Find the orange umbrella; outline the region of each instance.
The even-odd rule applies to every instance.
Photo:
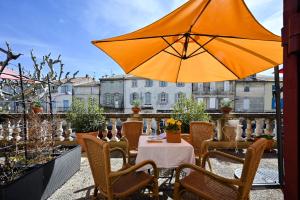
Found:
[[[121,66],[125,72],[141,77],[172,82],[207,82],[240,79],[265,70],[282,63],[283,61],[283,51],[281,45],[281,38],[265,29],[262,25],[259,24],[248,9],[243,0],[191,0],[186,3],[166,16],[150,25],[131,33],[107,39],[91,41],[93,44],[102,50]]]

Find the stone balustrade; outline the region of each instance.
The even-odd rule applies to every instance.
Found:
[[[276,116],[275,113],[231,113],[228,115],[224,115],[220,113],[208,113],[211,117],[211,121],[215,126],[216,139],[223,140],[222,136],[222,127],[227,124],[228,120],[237,119],[241,129],[242,127],[242,135],[248,139],[253,136],[258,136],[262,134],[270,134],[276,136],[276,125],[275,120]],[[113,141],[118,141],[122,134],[121,129],[122,122],[129,120],[140,120],[144,122],[144,131],[146,134],[150,134],[155,131],[159,135],[163,130],[162,126],[167,119],[171,117],[171,113],[158,113],[154,114],[146,113],[135,115],[127,113],[104,113],[107,125],[102,132],[101,137],[109,138]],[[24,140],[24,136],[22,132],[23,127],[21,123],[23,118],[23,114],[0,114],[0,141],[20,141]],[[55,114],[53,117],[60,120],[56,120],[56,128],[54,140],[61,141],[72,141],[72,132],[70,123],[66,122],[65,118],[65,114]],[[50,114],[40,114],[45,120],[50,119]]]

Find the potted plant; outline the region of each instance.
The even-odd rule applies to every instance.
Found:
[[[222,101],[221,99],[220,105],[220,109],[223,114],[229,114],[231,112],[232,108],[233,100],[223,99]]]
[[[182,122],[181,131],[183,133],[189,133],[189,126],[191,121],[208,121],[210,120],[210,116],[206,113],[205,112],[205,104],[202,102],[198,102],[192,98],[180,97],[179,99],[173,107],[173,109],[171,117]]]
[[[259,140],[257,139],[263,138],[267,139],[267,143],[265,149],[267,151],[271,151],[273,146],[274,141],[273,137],[274,139],[274,136],[269,134],[261,134],[263,135],[256,136],[254,139],[254,141]]]
[[[35,113],[39,113],[43,112],[43,108],[41,103],[38,99],[37,101],[34,101],[32,105],[33,112]]]
[[[181,141],[181,128],[182,122],[180,120],[176,120],[173,118],[171,118],[166,121],[166,128],[165,126],[166,136],[167,142],[172,143],[180,143]]]
[[[140,105],[141,104],[140,100],[136,99],[132,101],[132,106],[133,104],[132,110],[134,114],[138,114],[141,110]]]
[[[67,115],[67,121],[70,122],[72,127],[76,134],[76,139],[77,143],[81,145],[82,149],[82,151],[86,151],[85,145],[82,138],[82,135],[86,134],[90,134],[96,137],[97,137],[102,126],[105,121],[105,118],[103,114],[103,108],[99,107],[99,105],[95,104],[94,103],[91,97],[89,97],[87,107],[83,101],[77,98],[74,99],[72,103],[71,108],[68,112]]]

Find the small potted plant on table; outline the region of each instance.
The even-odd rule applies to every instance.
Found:
[[[221,99],[220,105],[220,109],[223,114],[229,114],[231,112],[232,108],[233,100],[229,100],[223,99],[222,101]]]
[[[89,134],[95,137],[97,137],[99,133],[99,131],[105,122],[105,118],[103,114],[103,109],[98,105],[94,103],[93,104],[92,98],[88,98],[88,105],[86,106],[84,102],[82,100],[75,98],[72,103],[71,108],[67,114],[67,121],[72,123],[71,124],[72,128],[75,130],[77,143],[81,145],[83,151],[87,150],[86,149],[82,136],[86,134]]]
[[[141,104],[140,100],[136,99],[132,101],[132,106],[133,104],[132,110],[134,114],[138,114],[141,110],[140,105]]]
[[[38,99],[37,101],[34,101],[32,105],[32,109],[34,113],[42,113],[43,112],[43,108],[41,103]]]
[[[166,124],[167,124],[165,128],[166,134],[166,136],[167,142],[172,143],[180,143],[181,141],[181,128],[182,122],[178,120],[176,120],[172,118],[171,118],[167,120]]]

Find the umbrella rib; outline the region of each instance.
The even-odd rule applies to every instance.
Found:
[[[235,36],[218,35],[206,34],[194,33],[189,34],[191,35],[202,36],[212,37],[225,38],[240,39],[255,40],[264,41],[268,41],[281,42],[281,41],[270,39],[272,40],[266,40],[250,38]]]
[[[153,58],[153,57],[166,50],[166,48],[170,47],[168,46],[163,49],[159,51],[144,61],[136,66],[134,68],[127,72],[125,73],[130,73],[137,68],[149,60]],[[172,45],[178,41],[182,38],[184,37],[182,35],[182,37],[170,44]]]
[[[207,51],[205,49],[204,51],[197,53],[188,57],[189,58],[191,58],[198,55],[203,53]]]
[[[224,43],[235,47],[246,52],[255,56],[268,62],[274,65],[274,66],[277,65],[279,64],[277,63],[276,63],[270,59],[266,57],[251,50],[245,48],[241,46],[228,41],[224,40],[220,38],[217,39],[217,40]]]
[[[211,53],[204,47],[201,47],[214,58],[221,64],[226,68],[239,79],[240,79],[240,77],[230,69],[223,63],[215,56]],[[200,44],[195,40],[193,41],[199,45],[202,45]]]
[[[201,16],[206,9],[208,5],[211,1],[212,0],[208,0],[204,7],[195,20],[190,27],[189,32],[191,32],[191,30]]]
[[[202,45],[200,45],[197,43],[195,43],[199,45],[199,48],[197,49],[188,56],[186,57],[188,58],[193,57],[194,52],[195,53],[210,42],[214,39],[216,38],[214,37],[212,37],[212,38]],[[195,41],[197,41],[195,39],[191,37],[192,40]]]
[[[163,37],[161,37],[169,46],[170,47],[178,54],[178,56],[182,57],[180,56],[182,56],[172,45],[184,37],[182,36],[181,38],[176,40],[173,44],[171,44]]]
[[[113,42],[128,41],[133,40],[148,39],[158,38],[165,37],[179,36],[183,34],[180,33],[178,34],[163,35],[155,36],[151,36],[139,37],[135,38],[123,39],[107,40],[97,40],[91,42],[94,44],[102,42]]]
[[[181,58],[181,56],[179,56],[170,52],[169,52],[165,50],[162,51],[165,52],[176,57]]]
[[[209,54],[221,64],[234,75],[239,79],[241,78],[229,68],[223,63],[215,56],[211,53],[205,48],[204,47],[202,48],[206,50],[205,51]]]

